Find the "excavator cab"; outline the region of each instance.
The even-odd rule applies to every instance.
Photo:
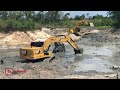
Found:
[[[43,46],[44,42],[31,42],[31,47],[35,46],[33,47],[39,47]]]

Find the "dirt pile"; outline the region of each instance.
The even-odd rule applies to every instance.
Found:
[[[7,34],[1,33],[0,34],[0,39],[4,38]]]
[[[43,31],[42,31],[37,30],[33,32],[29,31],[25,33],[32,39],[32,40],[37,42],[40,41],[45,41],[48,37],[49,39],[50,35]]]
[[[42,31],[44,31],[51,35],[66,35],[67,33],[68,28],[52,28],[54,29],[48,28],[42,28]]]
[[[55,29],[51,30],[48,28],[43,28],[42,30],[38,30],[32,31],[23,32],[17,31],[10,34],[6,34],[0,33],[0,45],[9,45],[7,46],[14,45],[12,46],[17,45],[27,45],[31,43],[33,41],[37,41],[35,42],[41,41],[43,42],[52,35],[65,35],[67,34],[66,29]],[[75,41],[81,40],[79,39],[82,38],[86,38],[90,40],[92,42],[99,42],[114,41],[118,39],[116,37],[114,38],[110,36],[107,36],[107,34],[111,34],[112,35],[110,32],[106,31],[104,31],[104,34],[102,31],[98,30],[92,30],[82,29],[81,32],[81,36],[77,36],[73,34],[70,34],[70,37]]]
[[[38,31],[33,32],[36,34],[37,38],[35,39],[39,40],[46,39],[50,37],[52,35],[47,34],[46,32],[37,30]]]
[[[92,37],[90,35],[92,34],[94,36],[93,34],[95,34],[99,33],[99,30],[85,30],[87,29],[83,30],[85,29],[81,30],[80,34],[82,35],[78,36],[77,36],[73,34],[70,34],[70,36],[73,40],[77,41],[80,40],[81,37],[84,37],[82,38],[86,37],[87,38]]]
[[[6,36],[1,34],[2,39],[1,37],[0,42],[1,46],[4,42],[5,45],[17,45],[26,44],[30,44],[30,42],[35,41],[40,41],[44,39],[46,39],[51,36],[49,35],[43,31],[37,30],[33,32],[29,31],[25,32],[19,32],[21,31],[14,32],[10,34],[6,35]]]
[[[90,34],[84,35],[83,38],[89,38],[91,42],[107,42],[110,41],[108,42],[117,41],[117,38],[115,38],[105,35],[107,34],[101,33],[92,33]]]
[[[1,41],[6,43],[8,45],[15,45],[24,44],[24,43],[32,41],[30,38],[30,36],[29,38],[25,32],[21,32],[17,31],[18,32],[15,32],[6,36],[6,37],[1,39]]]

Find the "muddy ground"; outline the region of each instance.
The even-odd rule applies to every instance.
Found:
[[[19,58],[19,48],[21,47],[4,48],[4,50],[1,46],[0,53],[0,60],[4,61],[2,62],[4,63],[0,62],[0,78],[3,79],[119,79],[120,77],[120,34],[118,33],[112,33],[108,31],[103,30],[98,33],[88,34],[84,35],[78,40],[75,42],[77,43],[79,47],[84,49],[84,51],[82,55],[75,55],[73,49],[70,45],[65,44],[66,50],[66,52],[64,53],[58,53],[54,54],[56,57],[53,61],[49,62],[50,58],[47,58],[43,60],[38,60],[35,62],[29,62],[25,60]],[[54,47],[51,47],[51,51],[52,49]],[[15,70],[19,70],[19,72],[17,71]]]

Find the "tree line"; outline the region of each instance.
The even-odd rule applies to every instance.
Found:
[[[76,25],[76,21],[82,20],[84,19],[88,21],[88,22],[95,23],[93,24],[97,27],[102,26],[106,26],[111,27],[120,28],[120,11],[110,11],[108,12],[108,16],[106,16],[98,15],[98,14],[93,16],[89,16],[89,13],[80,15],[76,15],[76,16],[72,18],[68,17],[70,16],[70,13],[66,13],[66,14],[60,11],[0,11],[0,31],[8,32],[11,31],[21,30],[21,31],[38,29],[42,27],[42,26],[46,26],[49,27],[47,26],[51,27],[49,26],[56,27],[67,27],[71,28],[75,26]]]

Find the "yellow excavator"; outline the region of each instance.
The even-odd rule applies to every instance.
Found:
[[[62,50],[65,51],[65,50],[64,46],[62,42],[67,42],[73,47],[75,54],[81,54],[83,53],[83,49],[79,49],[79,48],[75,42],[73,41],[69,35],[56,35],[58,36],[53,36],[49,37],[46,41],[45,39],[45,42],[31,42],[31,47],[25,48],[20,48],[20,58],[27,60],[32,60],[39,59],[43,58],[52,57],[53,53],[54,53],[58,52]],[[49,49],[52,43],[54,43],[55,47],[53,51],[49,51]],[[62,48],[59,48],[60,45]]]
[[[85,20],[80,20],[77,24],[74,29],[70,29],[66,32],[68,32],[68,34],[73,34],[77,36],[81,36],[80,33],[80,26],[85,25],[89,26],[90,24]]]
[[[28,60],[32,60],[44,58],[51,57],[53,56],[53,53],[59,52],[63,51],[61,52],[65,52],[65,47],[63,43],[61,42],[67,42],[73,47],[75,54],[83,54],[83,49],[81,48],[80,50],[79,47],[77,45],[72,39],[69,35],[70,34],[75,34],[76,36],[80,36],[80,26],[83,25],[89,25],[89,24],[88,22],[84,20],[80,20],[77,24],[75,28],[74,29],[70,29],[66,32],[68,32],[68,35],[62,35],[52,36],[49,38],[44,42],[31,42],[31,47],[25,48],[20,48],[20,58]],[[53,50],[53,52],[49,51],[49,49],[52,43],[54,43],[55,47]]]

